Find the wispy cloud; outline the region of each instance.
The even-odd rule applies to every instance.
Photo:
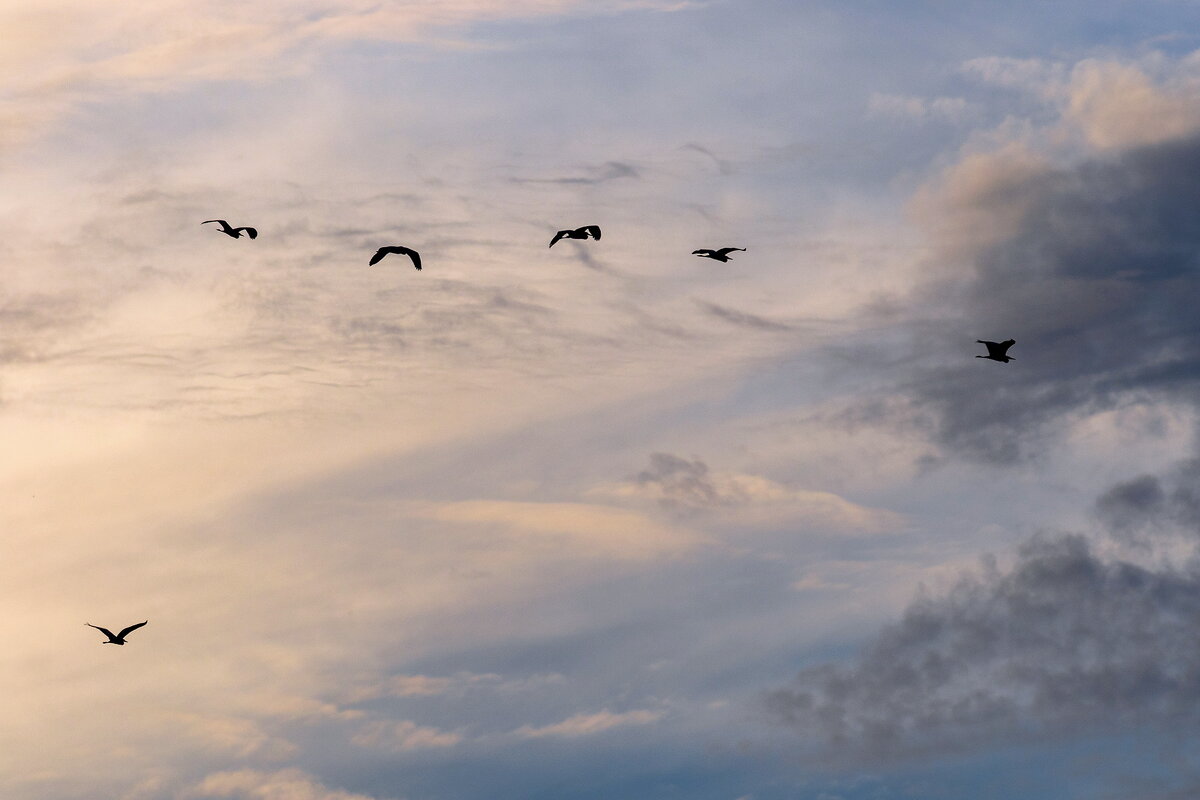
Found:
[[[659,721],[663,716],[663,712],[642,709],[617,713],[613,713],[606,710],[590,714],[583,713],[572,716],[559,722],[543,726],[524,726],[512,732],[518,737],[532,739],[553,737],[558,738],[571,738],[592,735],[620,727],[646,725]]]
[[[421,726],[409,720],[399,721],[378,721],[369,723],[361,728],[353,737],[352,741],[359,746],[383,748],[399,752],[407,752],[432,748],[450,748],[463,741],[463,737],[460,733],[444,731],[430,726]]]

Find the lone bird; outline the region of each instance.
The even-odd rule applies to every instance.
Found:
[[[106,644],[110,643],[118,645],[125,645],[126,641],[125,637],[133,631],[146,625],[148,620],[141,623],[135,624],[125,628],[115,635],[109,630],[105,628],[87,623],[84,624],[94,628],[105,634],[109,639],[101,644]]]
[[[726,247],[718,250],[708,249],[699,249],[692,252],[693,255],[704,257],[723,262],[730,262],[729,253],[736,251],[745,251],[747,248]]]
[[[420,256],[418,252],[409,248],[401,246],[389,246],[379,248],[369,261],[369,265],[374,265],[383,259],[386,255],[391,254],[406,255],[410,257],[416,270],[420,271],[422,268]]]
[[[975,357],[999,361],[1005,363],[1015,359],[1007,355],[1008,349],[1015,344],[1015,339],[1010,339],[1003,342],[997,342],[977,340],[977,343],[981,343],[985,345],[988,351],[988,355],[978,355]]]
[[[231,226],[226,220],[215,219],[206,221],[201,224],[218,223],[221,227],[221,232],[233,238],[240,238],[243,230],[250,239],[256,239],[257,235],[257,231],[255,228],[246,226],[235,228]]]
[[[595,225],[588,225],[572,230],[561,230],[556,233],[549,246],[553,247],[556,242],[563,238],[586,240],[589,236],[598,241],[601,237],[601,229]]]

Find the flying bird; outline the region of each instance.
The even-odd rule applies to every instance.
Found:
[[[975,357],[999,361],[1005,363],[1015,359],[1007,355],[1008,349],[1015,344],[1015,339],[1010,339],[1003,342],[997,342],[977,340],[977,343],[981,343],[985,345],[988,351],[988,355],[978,355]]]
[[[722,262],[726,262],[730,261],[729,254],[735,251],[745,251],[746,248],[727,247],[716,250],[710,249],[699,249],[692,252],[693,255],[709,258]]]
[[[601,229],[595,225],[588,225],[572,230],[561,230],[556,233],[549,246],[553,247],[556,242],[563,238],[577,239],[584,240],[590,237],[599,240],[601,237]]]
[[[246,226],[235,228],[229,225],[228,221],[217,219],[204,221],[202,224],[217,223],[221,226],[221,232],[233,238],[240,238],[243,230],[250,239],[256,239],[257,235],[257,231],[255,228]]]
[[[126,645],[125,637],[133,631],[146,625],[148,620],[141,623],[135,624],[125,628],[115,635],[109,630],[105,628],[87,623],[84,624],[94,628],[105,634],[109,639],[101,644],[110,643],[120,645]]]
[[[386,255],[391,254],[406,255],[410,257],[416,270],[420,271],[422,268],[420,256],[418,252],[409,248],[401,246],[390,246],[379,248],[369,261],[369,265],[374,265],[383,259]]]

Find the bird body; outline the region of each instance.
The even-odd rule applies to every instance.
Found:
[[[125,637],[130,633],[135,630],[146,625],[148,621],[132,625],[121,630],[118,634],[114,634],[109,630],[105,628],[87,623],[84,624],[94,628],[105,634],[109,639],[101,644],[108,644],[125,645],[126,641]]]
[[[418,252],[409,248],[401,246],[389,246],[379,248],[369,261],[369,265],[374,265],[383,259],[387,254],[393,254],[406,255],[410,257],[416,270],[419,271],[422,269],[421,259]]]
[[[565,238],[585,240],[590,237],[599,240],[601,237],[601,229],[595,225],[588,225],[572,230],[559,230],[551,241],[549,247],[553,247],[555,243],[561,239]]]
[[[704,257],[723,262],[730,261],[729,254],[735,251],[745,251],[747,248],[728,247],[715,250],[711,249],[699,249],[692,252],[693,255]]]
[[[988,351],[988,355],[978,355],[975,357],[993,360],[1005,363],[1015,359],[1007,355],[1008,349],[1015,344],[1015,339],[1009,339],[1003,342],[996,342],[981,340],[976,341],[985,345]]]
[[[225,234],[233,238],[240,238],[243,230],[250,239],[256,239],[257,235],[257,231],[255,228],[246,226],[234,228],[227,221],[218,219],[204,221],[200,224],[216,223],[220,225],[220,231]]]

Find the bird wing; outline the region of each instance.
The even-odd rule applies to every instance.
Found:
[[[745,248],[729,247],[725,247],[727,248],[722,248],[716,252],[721,255],[728,256],[731,252],[738,251],[745,251]]]
[[[85,623],[85,625],[95,628],[103,633],[111,639],[117,638],[111,631],[105,628],[98,626],[93,625],[89,623]]]
[[[1006,354],[1008,349],[1015,344],[1015,339],[1010,339],[1003,342],[999,343],[998,348],[1001,355]]]
[[[229,225],[226,220],[218,219],[208,220],[201,223],[202,224],[214,223],[218,223],[223,229],[228,229]]]
[[[553,247],[556,242],[565,237],[569,235],[572,231],[563,230],[559,230],[555,235],[551,241],[549,247]]]
[[[129,626],[120,631],[118,638],[123,639],[127,635],[133,631],[144,626],[148,623],[148,619],[147,621]]]
[[[239,231],[245,231],[250,239],[257,239],[257,230],[252,227],[241,227],[234,230]]]
[[[378,249],[369,261],[369,265],[373,265],[382,260],[385,256],[394,251],[392,248],[387,247],[383,247]]]
[[[692,250],[692,254],[700,256],[711,256],[715,251],[708,249],[698,249],[693,251]]]
[[[985,344],[988,351],[989,356],[994,357],[1003,357],[1005,351],[1008,347],[1003,343],[999,343],[991,341],[977,340],[976,342]]]
[[[421,271],[422,267],[421,262],[421,258],[418,252],[411,249],[405,248],[404,250],[410,257],[417,271]]]
[[[590,234],[595,240],[600,240],[601,236],[601,229],[595,225],[589,225],[578,229],[586,234]]]

